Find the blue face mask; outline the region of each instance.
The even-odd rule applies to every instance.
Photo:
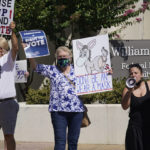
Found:
[[[68,66],[69,64],[70,66],[70,60],[66,58],[60,58],[62,59],[58,59],[57,64],[58,67],[63,68]]]

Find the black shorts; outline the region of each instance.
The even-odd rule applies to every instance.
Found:
[[[8,134],[14,134],[16,124],[17,116],[19,108],[19,105],[17,101],[12,99],[13,100],[3,101],[5,102],[0,102],[0,128],[2,128],[3,132],[5,135]]]

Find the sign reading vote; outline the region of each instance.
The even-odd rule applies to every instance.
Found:
[[[9,35],[11,34],[11,31],[9,27],[10,23],[13,21],[14,7],[14,0],[0,0],[0,34]]]
[[[73,54],[74,58],[75,74],[77,76],[76,89],[76,93],[79,95],[94,93],[108,91],[112,90],[112,76],[108,74],[108,72],[111,67],[110,57],[109,46],[109,42],[108,35],[100,35],[102,36],[98,36],[86,38],[81,39],[73,40]]]
[[[22,83],[27,82],[27,76],[26,78],[25,74],[27,71],[27,61],[25,60],[19,60],[21,61],[16,61],[15,68],[15,82],[18,83]]]
[[[46,56],[50,54],[49,51],[47,41],[47,39],[45,35],[44,31],[40,30],[32,30],[28,31],[21,31],[20,33],[22,40],[23,44],[24,42],[26,46],[24,49],[26,57],[27,58],[33,58],[37,57]]]

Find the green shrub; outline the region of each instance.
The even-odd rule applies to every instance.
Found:
[[[43,86],[42,88],[37,90],[29,88],[28,93],[26,95],[26,103],[29,104],[48,104],[49,102],[49,97],[50,91],[49,82],[48,80],[47,84],[43,85]]]
[[[121,100],[123,88],[125,87],[125,78],[121,79],[113,79],[113,89],[112,91],[102,92],[103,93],[89,94],[80,96],[84,103],[89,104],[97,102],[99,103],[106,104],[119,104]],[[30,88],[28,91],[28,94],[26,96],[26,100],[27,104],[48,104],[49,102],[49,93],[50,89],[49,85],[49,80],[43,87],[43,88],[36,90]]]

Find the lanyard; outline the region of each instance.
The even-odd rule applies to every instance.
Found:
[[[67,80],[68,80],[71,85],[73,85],[74,89],[75,88],[75,84],[64,74],[63,74]]]

